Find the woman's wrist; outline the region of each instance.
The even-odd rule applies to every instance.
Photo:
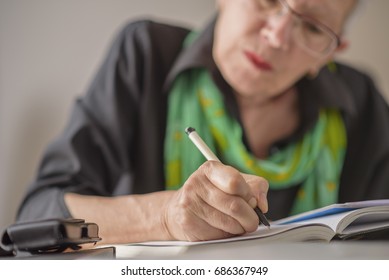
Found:
[[[141,195],[131,195],[112,197],[89,196],[70,193],[65,194],[64,200],[71,214],[75,218],[80,218],[90,222],[94,222],[98,224],[99,228],[99,234],[102,239],[101,243],[118,243],[141,242],[151,240],[171,240],[172,238],[166,225],[165,212],[169,199],[173,193],[172,191],[163,191]]]

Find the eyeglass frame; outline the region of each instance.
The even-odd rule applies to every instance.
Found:
[[[312,22],[325,31],[333,38],[335,43],[331,50],[327,50],[325,53],[317,52],[307,47],[306,47],[308,52],[309,51],[314,55],[321,56],[325,56],[335,49],[340,46],[341,42],[341,40],[340,36],[336,33],[329,27],[323,23],[311,17],[302,14],[298,12],[291,7],[286,0],[275,0],[277,1],[293,15],[302,20],[308,20]]]

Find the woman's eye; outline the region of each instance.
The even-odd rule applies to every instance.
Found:
[[[275,6],[279,4],[279,0],[256,0],[256,1],[261,8],[270,8]]]
[[[304,22],[303,25],[305,30],[309,32],[314,34],[318,34],[318,35],[323,33],[322,29],[317,26],[316,24],[309,22]]]

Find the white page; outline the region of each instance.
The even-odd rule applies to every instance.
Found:
[[[376,222],[380,222],[384,221],[389,224],[389,210],[387,206],[374,206],[367,208],[363,208],[331,215],[316,218],[302,221],[297,223],[301,224],[322,223],[327,225],[331,227],[335,232],[340,233],[348,226],[355,221],[365,226],[370,223]]]
[[[299,222],[299,223],[303,220],[307,220],[312,221],[317,219],[317,217],[310,218],[313,216],[319,216],[336,215],[332,212],[348,211],[352,211],[356,209],[371,207],[382,206],[389,206],[389,199],[380,199],[378,200],[371,200],[352,202],[343,203],[339,204],[335,204],[309,211],[282,219],[273,222],[273,224],[283,224],[291,222]]]
[[[289,230],[291,228],[296,227],[292,225],[284,226],[273,226],[269,229],[261,224],[255,232],[250,233],[239,236],[229,238],[213,240],[205,241],[192,242],[186,241],[155,241],[140,243],[137,244],[141,244],[155,246],[188,246],[212,243],[229,242],[255,238],[265,237]]]
[[[132,244],[140,245],[155,246],[190,246],[206,244],[231,242],[243,240],[254,239],[263,239],[267,241],[277,240],[281,240],[300,241],[301,237],[300,237],[303,232],[312,231],[312,236],[318,239],[327,239],[333,232],[329,233],[330,229],[321,225],[313,224],[308,225],[296,224],[291,224],[289,225],[272,225],[270,229],[261,225],[257,229],[255,232],[249,233],[242,235],[234,237],[223,239],[204,241],[193,242],[185,241],[153,241],[149,242],[137,243]]]
[[[312,219],[306,220],[297,223],[302,224],[320,223],[328,225],[334,232],[336,232],[339,221],[343,219],[345,217],[351,213],[349,212],[345,212],[341,213],[330,215]]]

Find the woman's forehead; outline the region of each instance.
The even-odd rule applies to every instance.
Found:
[[[352,9],[356,1],[357,0],[285,0],[292,8],[303,14],[327,21],[331,23],[339,21],[342,23]]]
[[[353,6],[356,1],[357,0],[285,0],[286,2],[292,6],[293,6],[309,10],[316,10],[314,11],[320,10],[331,11],[333,12],[343,10],[347,10]]]

